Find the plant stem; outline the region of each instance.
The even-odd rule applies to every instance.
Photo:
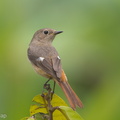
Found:
[[[44,97],[47,102],[48,102],[48,107],[49,115],[48,120],[53,120],[53,112],[57,109],[59,108],[57,107],[53,107],[51,104],[52,97],[53,95],[51,87],[50,89],[50,84],[45,84],[44,88],[48,91],[48,94],[44,96],[46,97]]]

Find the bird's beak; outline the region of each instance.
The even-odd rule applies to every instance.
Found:
[[[55,31],[55,35],[62,33],[64,31]]]

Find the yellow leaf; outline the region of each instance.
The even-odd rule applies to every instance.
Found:
[[[42,113],[47,114],[48,112],[46,108],[45,107],[41,107],[36,105],[31,105],[30,110],[30,116],[31,116],[37,113]]]
[[[52,99],[51,104],[53,107],[60,106],[68,106],[63,99],[58,96],[59,95],[53,94],[53,98]]]
[[[53,120],[66,120],[66,118],[59,110],[55,110],[53,113]]]
[[[48,104],[46,100],[40,95],[36,95],[33,99],[32,101],[38,103],[39,103],[39,105],[37,104],[31,105],[30,110],[30,116],[34,115],[38,113],[48,114],[49,113],[48,108]],[[69,106],[63,101],[65,100],[63,100],[58,96],[55,94],[53,94],[51,102],[51,104],[54,108],[55,107],[59,106],[57,107],[62,106]],[[58,118],[59,115],[59,119],[62,120],[66,120],[64,116],[60,111],[56,110],[53,112],[53,118],[56,119]],[[47,95],[47,93],[44,93],[44,95]]]
[[[51,104],[53,107],[58,106],[68,106],[64,101],[64,100],[57,95],[55,94],[53,94]],[[47,105],[47,101],[44,99],[43,98],[41,95],[36,95],[33,99],[32,101],[34,101],[38,103]],[[47,93],[44,93],[44,95],[47,95]]]
[[[47,102],[43,99],[42,95],[36,95],[33,99],[32,101],[34,101],[41,104],[45,104]]]

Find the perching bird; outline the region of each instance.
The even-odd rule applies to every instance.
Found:
[[[69,102],[71,107],[75,110],[76,108],[76,106],[83,107],[83,105],[81,101],[71,87],[68,82],[67,78],[63,69],[62,68],[61,64],[61,60],[56,49],[52,46],[52,42],[56,35],[60,33],[62,33],[62,31],[58,31],[51,29],[47,28],[45,29],[41,29],[35,32],[35,33],[29,45],[28,52],[28,57],[32,64],[36,72],[41,75],[45,77],[53,80],[61,87],[67,98]]]

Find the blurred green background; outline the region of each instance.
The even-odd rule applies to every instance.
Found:
[[[58,30],[63,30],[64,32],[56,37],[53,44],[57,49],[62,59],[62,64],[71,85],[81,99],[84,105],[84,109],[77,109],[77,112],[86,120],[120,120],[120,52],[120,0],[18,0],[1,0],[0,3],[0,116],[5,113],[8,117],[4,120],[18,120],[26,116],[29,116],[29,107],[30,107],[32,98],[36,95],[41,93],[43,85],[46,79],[36,74],[27,58],[27,49],[30,41],[35,31],[42,28],[50,28]],[[56,94],[57,94],[67,101],[64,95],[61,91],[57,85],[56,90]],[[0,117],[1,120],[4,118]]]

